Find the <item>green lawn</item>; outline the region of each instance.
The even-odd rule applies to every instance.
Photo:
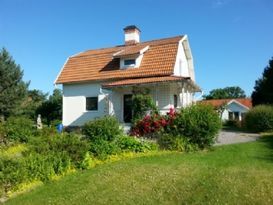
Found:
[[[269,136],[255,142],[217,147],[212,150],[189,154],[171,153],[125,160],[108,164],[101,165],[91,170],[67,176],[58,181],[47,184],[38,188],[33,191],[21,195],[8,201],[7,204],[70,204],[178,204],[273,204],[273,136]]]

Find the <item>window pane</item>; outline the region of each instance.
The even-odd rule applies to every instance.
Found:
[[[135,59],[126,59],[128,60],[124,60],[124,65],[135,65]]]
[[[98,97],[87,97],[86,100],[86,110],[98,110]]]
[[[235,120],[239,120],[239,112],[234,112],[234,114]]]
[[[178,100],[177,95],[174,95],[174,108],[177,108]]]
[[[233,120],[233,112],[229,112],[228,115],[229,113],[229,120]]]

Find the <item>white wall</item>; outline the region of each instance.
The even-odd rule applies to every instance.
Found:
[[[187,36],[184,36],[179,42],[178,48],[175,65],[174,68],[174,75],[179,76],[188,77],[192,78],[190,79],[195,82],[195,74],[194,70],[193,59]]]
[[[189,77],[190,77],[189,70],[188,61],[186,57],[182,41],[179,41],[179,43],[177,55],[175,64],[174,69],[174,75],[178,76]]]
[[[224,111],[222,115],[222,120],[228,120],[229,118],[229,112],[239,112],[239,116],[241,121],[241,113],[245,113],[248,112],[248,109],[234,102],[233,102],[229,104],[228,104],[226,109]]]
[[[104,115],[106,102],[105,99],[105,95],[101,93],[100,92],[100,85],[98,84],[74,84],[72,85],[63,85],[63,125],[66,126],[70,125],[71,126],[79,126],[83,124],[87,121]],[[98,110],[96,111],[86,111],[86,97],[98,97]]]
[[[128,87],[116,89],[112,91],[108,90],[101,90],[101,87],[99,83],[89,83],[84,84],[63,85],[63,126],[81,126],[86,122],[95,118],[110,114],[111,115],[115,115],[120,122],[123,122],[123,95],[132,93],[132,88]],[[170,108],[174,106],[173,97],[176,94],[178,97],[178,108],[186,106],[192,102],[191,93],[187,86],[181,87],[183,85],[175,84],[171,84],[165,83],[159,86],[157,85],[152,85],[148,87],[150,89],[153,99],[157,105],[161,113],[164,114],[169,111]],[[86,111],[86,97],[98,97],[98,111]],[[180,99],[179,96],[182,96],[183,99]],[[182,90],[184,90],[184,94],[182,94]]]

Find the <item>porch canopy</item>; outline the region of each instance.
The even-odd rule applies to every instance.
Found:
[[[201,92],[201,90],[189,77],[171,76],[162,76],[160,77],[139,78],[129,79],[120,80],[102,84],[102,88],[105,89],[111,89],[124,87],[141,86],[146,86],[152,84],[159,84],[163,83],[180,82],[182,83],[185,82],[189,84],[195,92]]]

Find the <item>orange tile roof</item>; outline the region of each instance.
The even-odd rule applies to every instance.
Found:
[[[116,81],[108,83],[103,84],[102,87],[105,88],[110,88],[122,86],[129,86],[141,84],[147,84],[167,82],[174,81],[181,81],[184,79],[189,79],[187,78],[186,78],[178,76],[165,76],[161,77],[156,77],[144,78],[128,79]]]
[[[60,84],[89,81],[102,81],[106,80],[149,77],[164,76],[168,76],[172,75],[178,48],[178,43],[182,38],[184,36],[177,36],[177,37],[148,41],[133,45],[126,45],[87,51],[81,53],[70,57],[62,70],[55,83]],[[124,49],[128,49],[132,51],[138,50],[146,46],[150,47],[145,53],[139,68],[125,69],[120,69],[119,59],[113,58],[113,54]]]
[[[233,100],[234,100],[245,106],[249,108],[252,108],[252,100],[248,98],[239,98],[235,99],[220,99],[204,100],[200,101],[200,103],[205,104],[209,104],[213,106],[214,107],[219,107],[224,104],[227,103],[228,103]]]
[[[140,54],[141,50],[145,48],[146,47],[148,46],[144,44],[145,45],[141,44],[138,44],[134,46],[124,46],[126,47],[122,49],[115,54],[114,53],[114,57],[121,57],[131,55]]]

